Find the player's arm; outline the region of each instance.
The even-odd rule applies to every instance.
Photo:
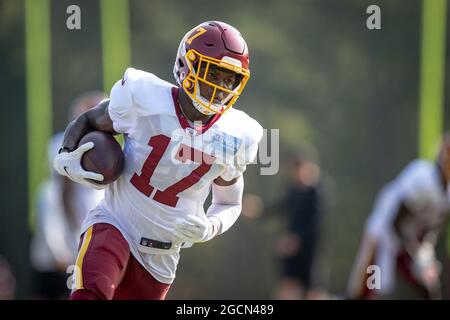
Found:
[[[227,231],[237,220],[242,210],[242,198],[244,187],[244,180],[242,174],[240,177],[227,181],[219,177],[215,179],[212,185],[212,204],[208,209],[206,215],[209,220],[212,221],[214,228],[208,236],[206,240],[208,240]]]
[[[439,231],[441,224],[429,229],[422,237],[413,236],[409,235],[406,228],[402,228],[403,224],[401,223],[402,219],[413,213],[403,203],[399,210],[399,214],[394,221],[394,227],[405,250],[411,258],[410,270],[413,277],[419,283],[427,290],[427,296],[430,298],[439,298],[441,295],[441,288],[439,276],[441,268],[441,263],[436,259],[435,247]]]
[[[428,287],[428,279],[426,275],[428,270],[432,269],[439,273],[439,263],[436,258],[435,251],[435,246],[440,225],[427,231],[420,239],[414,234],[409,234],[408,229],[403,222],[408,216],[413,214],[406,204],[402,203],[394,220],[394,229],[397,234],[404,249],[411,258],[411,266],[410,266],[412,273],[416,280],[425,285],[431,291],[435,290],[434,286]]]
[[[437,241],[439,232],[444,222],[426,231],[420,238],[414,233],[409,232],[410,229],[406,223],[405,223],[413,214],[406,203],[402,202],[393,221],[393,228],[403,247],[410,256],[413,257],[416,255],[419,249],[422,245],[426,243],[430,245],[435,246]]]
[[[73,181],[89,187],[97,189],[103,189],[107,185],[96,183],[103,181],[104,177],[100,174],[84,170],[81,165],[81,158],[85,152],[93,148],[95,143],[91,142],[86,143],[78,147],[78,143],[83,136],[88,133],[95,130],[107,132],[112,134],[116,133],[113,127],[113,123],[108,113],[109,100],[105,100],[95,107],[81,115],[69,124],[65,131],[62,147],[54,160],[54,168],[62,175],[67,177]]]
[[[224,179],[219,176],[219,177],[214,180],[214,183],[219,186],[229,186],[235,184],[237,182],[238,178],[235,178],[229,181],[228,181]]]
[[[236,221],[241,213],[242,205],[242,198],[244,186],[242,175],[229,181],[219,178],[215,179],[212,185],[212,204],[208,209],[206,215],[202,217],[196,216],[189,216],[184,219],[181,219],[175,222],[175,234],[180,238],[191,243],[208,241],[216,236],[221,234],[228,230]]]
[[[62,151],[66,151],[70,152],[76,149],[79,142],[83,136],[92,131],[101,131],[113,134],[118,134],[114,130],[112,121],[109,115],[108,111],[109,99],[103,101],[95,107],[84,113],[70,123],[67,127],[65,131],[62,147]]]
[[[237,152],[234,166],[228,166],[219,177],[214,180],[212,184],[212,203],[205,215],[200,216],[194,215],[190,215],[185,218],[176,221],[174,225],[175,235],[184,240],[191,243],[208,241],[215,237],[227,231],[237,220],[242,210],[242,199],[244,187],[244,180],[242,175],[246,168],[246,166],[254,161],[256,157],[259,143],[263,135],[263,128],[256,121],[247,119],[245,125],[250,129],[241,137],[245,142]]]
[[[448,222],[448,218],[445,219],[434,226],[429,228],[425,233],[421,240],[421,243],[428,243],[434,246],[436,246],[439,236],[444,228],[447,226]]]
[[[419,238],[418,240],[415,235],[409,234],[407,226],[405,222],[409,219],[412,214],[411,210],[408,207],[406,203],[402,201],[399,206],[397,212],[393,221],[393,228],[402,246],[407,253],[412,257],[414,257],[416,251],[420,244]]]

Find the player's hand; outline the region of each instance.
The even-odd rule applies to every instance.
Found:
[[[83,154],[94,147],[94,143],[89,142],[82,145],[75,150],[71,152],[62,152],[57,155],[54,160],[53,164],[56,171],[62,175],[67,177],[73,181],[81,184],[85,186],[97,189],[97,190],[106,188],[107,185],[97,183],[94,181],[103,181],[104,178],[103,175],[97,173],[84,170],[81,165],[81,159]]]
[[[300,237],[295,233],[289,232],[285,232],[278,238],[275,245],[276,253],[281,257],[292,257],[298,254],[301,250],[302,242]]]
[[[174,225],[174,235],[179,238],[186,242],[190,242],[194,243],[199,242],[204,242],[212,232],[213,228],[212,222],[205,216],[200,217],[200,216],[189,215],[186,217],[175,220]]]
[[[426,243],[420,246],[417,251],[413,259],[413,263],[412,270],[415,277],[418,281],[428,288],[434,287],[439,281],[439,277],[441,266],[439,262],[436,258],[434,248],[432,244]]]

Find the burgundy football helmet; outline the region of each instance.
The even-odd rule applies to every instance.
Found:
[[[245,41],[237,29],[225,23],[217,21],[209,21],[198,25],[186,34],[181,41],[175,62],[174,69],[174,75],[177,82],[191,99],[197,110],[204,114],[209,115],[219,113],[223,113],[233,105],[243,90],[250,76],[248,49]],[[224,88],[205,79],[211,66],[230,70],[236,73],[236,81],[232,89]],[[211,98],[207,99],[200,94],[199,82],[201,82],[213,87],[213,93]],[[214,99],[215,95],[218,90],[223,91],[224,95],[220,102]]]

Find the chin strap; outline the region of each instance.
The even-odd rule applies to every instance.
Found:
[[[192,103],[197,110],[201,113],[205,115],[214,115],[215,113],[208,110],[199,103],[199,102],[192,99],[191,98]]]

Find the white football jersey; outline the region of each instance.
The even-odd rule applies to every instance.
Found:
[[[183,115],[177,102],[178,88],[152,74],[131,68],[128,68],[122,80],[116,83],[112,89],[108,109],[115,131],[125,134],[125,169],[120,178],[108,187],[105,198],[84,222],[84,230],[94,223],[104,222],[112,224],[120,230],[130,246],[131,251],[138,261],[160,282],[171,283],[175,276],[182,240],[173,235],[173,223],[175,219],[189,214],[205,215],[203,205],[210,191],[213,180],[220,176],[226,180],[230,180],[241,175],[256,156],[258,144],[262,137],[262,127],[245,113],[232,108],[222,115],[216,115],[207,125],[193,129]]]
[[[444,190],[439,170],[436,164],[432,162],[424,160],[414,160],[401,172],[395,180],[384,187],[378,195],[374,208],[367,225],[369,232],[376,236],[386,235],[387,232],[390,232],[400,205],[404,203],[412,214],[401,221],[401,228],[411,239],[420,239],[426,231],[430,230],[440,225],[446,217],[450,208],[450,194]]]

